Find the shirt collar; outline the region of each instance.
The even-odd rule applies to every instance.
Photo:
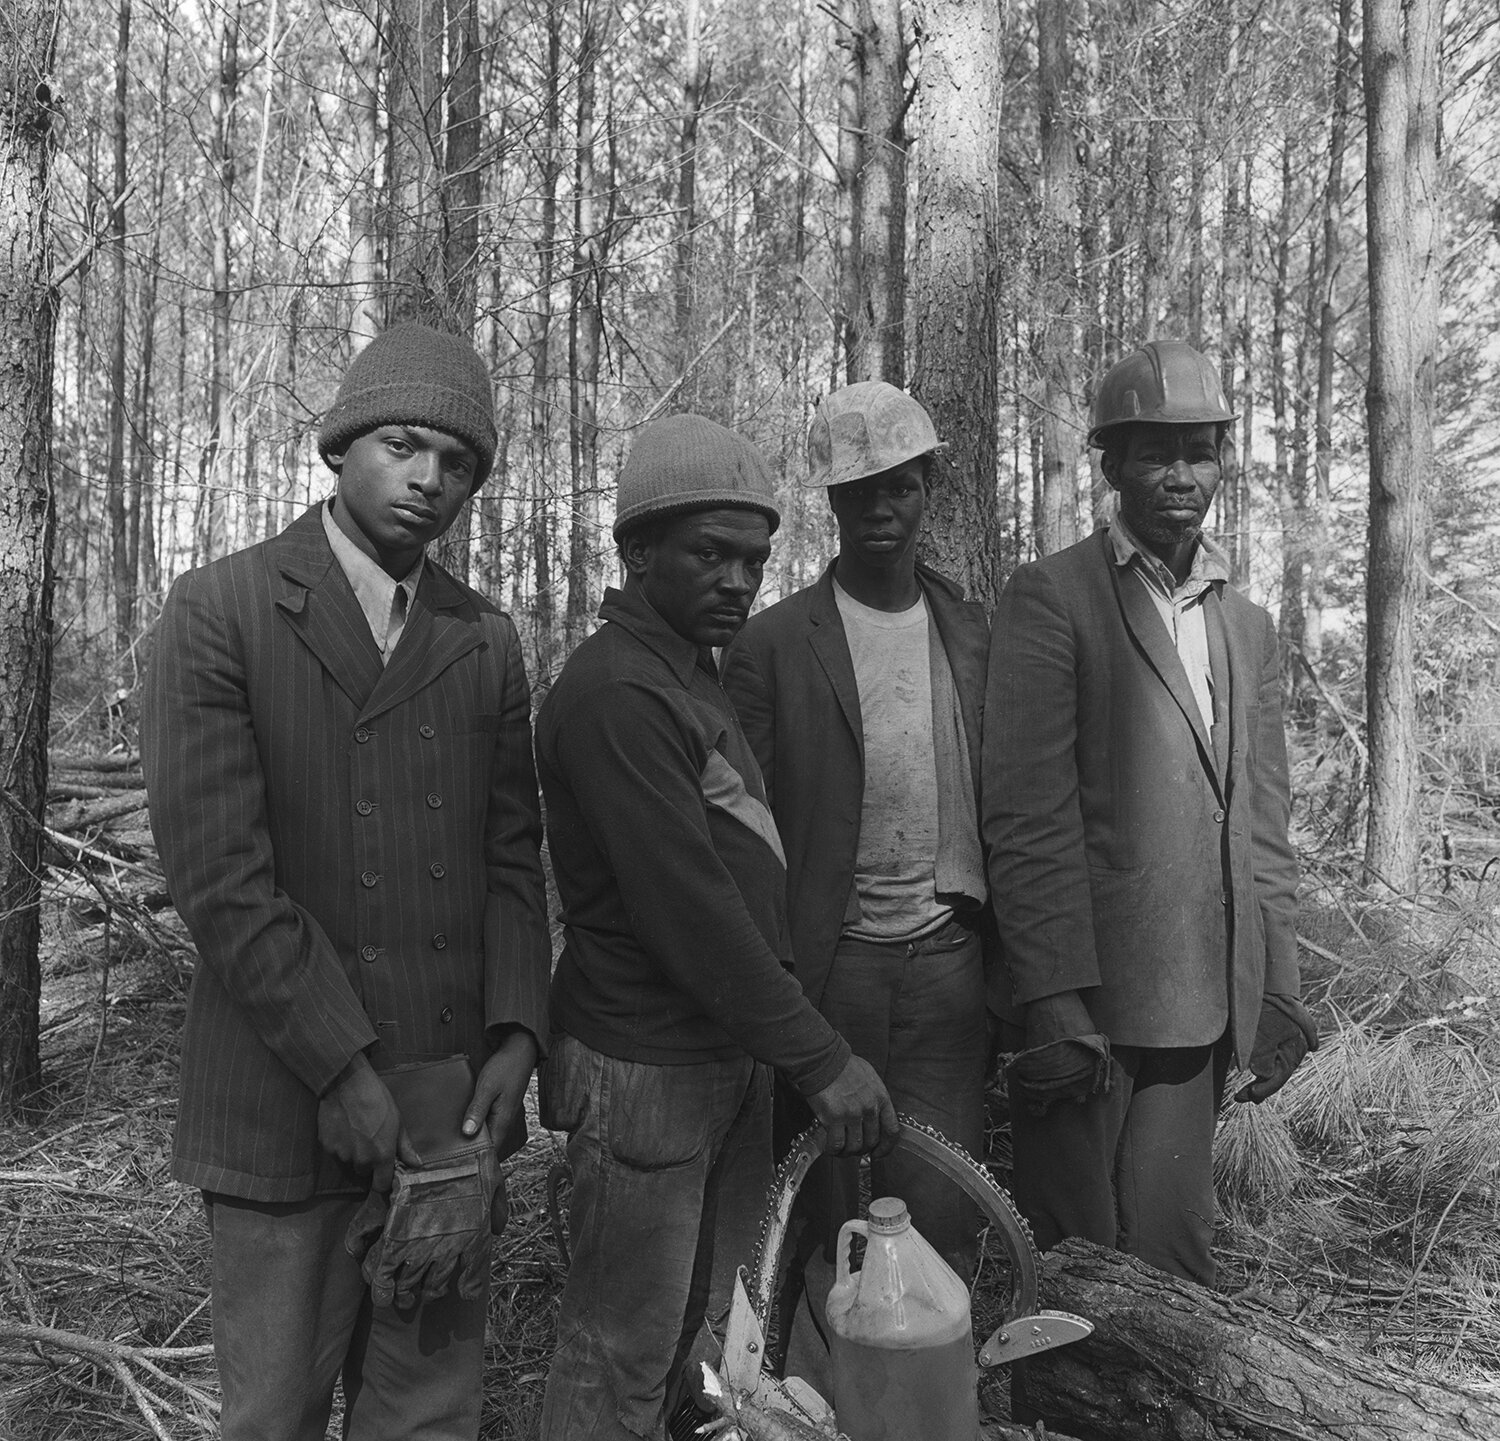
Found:
[[[1116,564],[1124,569],[1136,560],[1147,575],[1170,596],[1181,594],[1197,594],[1212,584],[1230,580],[1230,567],[1227,555],[1206,533],[1199,533],[1187,579],[1179,586],[1168,567],[1142,544],[1118,512],[1110,521],[1108,533]]]
[[[649,602],[639,587],[628,585],[623,588],[607,588],[598,614],[601,620],[619,624],[662,658],[685,687],[696,669],[701,667],[717,680],[718,673],[710,649],[700,646],[674,631]]]
[[[333,498],[322,507],[323,526],[331,548],[366,614],[377,618],[374,624],[382,630],[389,619],[392,599],[397,588],[405,589],[408,612],[412,605],[425,561],[425,548],[410,571],[398,581],[391,577],[344,533],[333,516]]]

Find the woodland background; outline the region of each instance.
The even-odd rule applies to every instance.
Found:
[[[150,1377],[151,1346],[200,1366],[202,1257],[195,1216],[165,1175],[175,1036],[191,955],[160,893],[134,758],[134,697],[165,588],[185,568],[272,534],[330,487],[313,435],[350,356],[384,325],[413,315],[472,334],[494,377],[502,443],[493,476],[443,550],[518,620],[535,689],[547,686],[613,581],[612,484],[635,428],[659,413],[696,408],[754,438],[780,478],[784,515],[763,599],[811,581],[833,549],[824,496],[799,488],[806,426],[820,393],[874,375],[911,387],[950,442],[924,543],[929,557],[991,602],[1014,564],[1086,534],[1107,502],[1083,440],[1090,386],[1109,363],[1150,335],[1184,337],[1218,359],[1240,415],[1214,521],[1243,585],[1279,619],[1304,884],[1304,964],[1331,1041],[1277,1105],[1237,1114],[1225,1141],[1227,1244],[1242,1271],[1375,1350],[1470,1380],[1500,1375],[1500,1142],[1487,1134],[1497,1101],[1495,859],[1500,853],[1500,535],[1492,510],[1500,458],[1500,15],[1480,0],[748,0],[10,1],[0,20],[0,439],[12,468],[0,515],[0,1099],[14,1120],[0,1134],[0,1436],[153,1434],[137,1388],[156,1398],[155,1435],[209,1414],[211,1379],[189,1394]],[[523,1401],[492,1420],[494,1435],[525,1435],[556,1290],[540,1195],[544,1158],[534,1160],[510,1252],[500,1382]]]

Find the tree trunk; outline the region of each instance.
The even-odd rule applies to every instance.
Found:
[[[843,52],[838,93],[838,123],[836,153],[837,297],[834,365],[830,388],[839,387],[839,356],[843,359],[843,384],[862,378],[854,373],[855,317],[859,309],[859,270],[855,193],[863,152],[859,47],[860,41],[858,0],[839,0],[834,29],[834,45]]]
[[[854,285],[847,370],[850,381],[877,379],[902,387],[904,380],[906,187],[907,142],[905,133],[904,48],[899,0],[855,0],[854,11],[859,32],[852,45],[859,99],[859,146],[852,191]]]
[[[1321,661],[1325,581],[1331,558],[1330,522],[1334,367],[1338,338],[1336,282],[1340,260],[1344,189],[1343,167],[1357,60],[1351,40],[1353,0],[1338,0],[1336,51],[1332,85],[1328,180],[1323,194],[1316,395],[1314,421],[1313,499],[1308,516],[1306,585],[1304,607],[1304,655],[1315,673]]]
[[[1367,220],[1370,296],[1370,367],[1366,399],[1370,446],[1366,671],[1366,701],[1370,769],[1365,861],[1369,872],[1401,893],[1416,888],[1420,847],[1419,798],[1420,773],[1416,708],[1416,628],[1427,557],[1437,317],[1437,117],[1442,0],[1364,0],[1363,74],[1367,114]]]
[[[1220,301],[1220,369],[1225,395],[1243,418],[1250,405],[1248,374],[1242,391],[1236,390],[1237,359],[1242,346],[1245,295],[1248,290],[1244,238],[1248,231],[1248,162],[1234,152],[1224,161],[1224,208],[1221,240],[1222,266]],[[1248,569],[1242,541],[1246,518],[1242,514],[1241,468],[1248,456],[1235,445],[1231,426],[1226,437],[1219,497],[1221,539],[1230,558],[1233,581],[1242,585]],[[1229,68],[1234,68],[1232,47]]]
[[[1022,1379],[1026,1405],[1047,1421],[1085,1441],[1325,1441],[1422,1441],[1491,1441],[1500,1434],[1500,1405],[1493,1397],[1430,1381],[1346,1347],[1252,1299],[1225,1300],[1118,1253],[1075,1240],[1066,1242],[1043,1259],[1041,1304],[1081,1315],[1095,1324],[1092,1337],[1027,1361]]]
[[[918,7],[923,52],[919,89],[920,145],[915,264],[909,304],[915,340],[914,394],[928,410],[947,449],[939,453],[936,483],[928,508],[922,550],[925,558],[964,587],[970,597],[992,608],[1002,584],[998,487],[998,343],[996,297],[999,283],[999,154],[1001,88],[1000,7],[991,0],[920,0]]]
[[[570,342],[570,452],[572,495],[564,644],[570,653],[584,635],[592,610],[589,562],[597,510],[597,418],[603,320],[602,301],[611,217],[599,215],[598,132],[596,109],[601,58],[608,51],[609,0],[580,0],[580,39],[575,177],[575,241]]]
[[[538,272],[536,317],[531,344],[531,374],[528,443],[528,465],[531,506],[527,521],[535,580],[534,608],[536,660],[534,682],[543,685],[551,682],[556,642],[552,539],[551,368],[553,309],[557,235],[557,194],[560,171],[560,85],[562,8],[554,3],[547,10],[547,52],[540,163],[542,174],[541,225],[537,243]]]
[[[1077,321],[1077,192],[1075,140],[1064,106],[1071,91],[1071,0],[1037,0],[1039,114],[1041,147],[1041,238],[1042,301],[1041,362],[1043,377],[1041,425],[1041,502],[1035,520],[1038,554],[1046,555],[1067,547],[1078,539],[1078,468],[1084,427],[1078,407],[1077,359],[1080,346]]]
[[[211,164],[218,187],[212,266],[212,334],[209,385],[209,433],[200,461],[198,506],[195,529],[195,561],[200,564],[222,555],[227,547],[226,501],[229,464],[224,455],[233,446],[233,410],[228,396],[232,313],[231,274],[231,241],[235,212],[236,161],[233,134],[239,82],[238,52],[240,11],[238,0],[223,11],[217,82],[210,90],[211,136]]]
[[[108,414],[109,435],[106,474],[110,538],[115,650],[122,659],[134,639],[135,579],[131,569],[126,500],[126,370],[127,336],[126,188],[128,172],[128,89],[131,0],[119,0],[114,78],[113,137],[113,197],[109,224],[113,305],[111,330]]]
[[[0,447],[9,460],[7,482],[0,491],[0,755],[4,757],[0,805],[0,1116],[20,1117],[39,1084],[41,822],[45,809],[50,701],[53,584],[52,553],[55,519],[50,457],[56,297],[50,286],[49,167],[53,145],[50,76],[59,11],[57,0],[9,0],[5,44],[0,47],[0,95],[6,96],[7,114],[0,132],[0,343]]]
[[[702,0],[685,0],[682,112],[678,149],[676,206],[677,234],[673,281],[676,325],[673,339],[677,377],[683,378],[696,351],[695,250],[697,221],[696,194],[699,125],[711,77],[712,61],[702,56]],[[696,379],[690,387],[691,394],[696,394]]]

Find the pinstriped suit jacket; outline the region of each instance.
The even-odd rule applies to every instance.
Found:
[[[185,1183],[251,1199],[285,1202],[358,1184],[317,1142],[317,1099],[357,1050],[374,1047],[373,1059],[467,1053],[477,1068],[489,1053],[488,1028],[517,1022],[544,1039],[550,951],[539,855],[540,816],[530,738],[528,689],[514,627],[495,607],[429,561],[397,649],[383,670],[367,621],[330,548],[316,506],[276,538],[182,576],[172,588],[158,625],[142,715],[143,753],[152,823],[173,899],[199,948],[184,1039],[174,1174]]]

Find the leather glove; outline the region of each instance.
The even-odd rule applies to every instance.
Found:
[[[372,1192],[355,1216],[345,1237],[349,1254],[362,1258],[362,1271],[376,1305],[406,1307],[438,1298],[454,1285],[463,1299],[474,1300],[481,1294],[489,1266],[492,1223],[497,1218],[504,1225],[505,1205],[503,1182],[493,1148],[486,1144],[426,1166],[411,1166],[397,1160],[391,1197]]]
[[[1063,1038],[1021,1052],[1014,1056],[1004,1069],[1010,1095],[1023,1103],[1031,1114],[1041,1117],[1054,1102],[1065,1100],[1081,1102],[1091,1095],[1107,1092],[1110,1082],[1110,1053],[1108,1038],[1098,1032],[1085,1035]]]
[[[1318,1049],[1318,1035],[1316,1025],[1299,998],[1289,995],[1265,994],[1263,1000],[1249,1067],[1255,1078],[1234,1093],[1234,1101],[1259,1103],[1280,1089],[1309,1052]]]

